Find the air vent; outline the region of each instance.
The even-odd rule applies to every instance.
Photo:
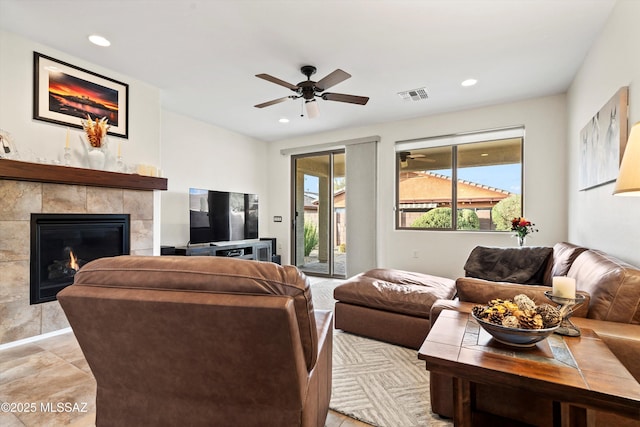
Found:
[[[419,101],[428,99],[428,95],[425,87],[401,92],[397,93],[403,100],[408,101]]]

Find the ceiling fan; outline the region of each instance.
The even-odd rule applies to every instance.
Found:
[[[407,151],[399,152],[398,154],[400,161],[401,169],[409,166],[409,160],[415,160],[427,163],[433,163],[437,161],[426,157],[426,155],[419,153],[413,154]]]
[[[307,114],[309,118],[314,118],[319,115],[319,111],[316,97],[326,100],[364,105],[368,102],[369,98],[367,97],[335,93],[323,92],[328,89],[352,76],[341,69],[337,69],[317,82],[311,80],[310,77],[317,72],[316,67],[308,65],[301,67],[301,71],[307,78],[307,80],[294,85],[267,74],[257,74],[256,77],[260,78],[285,87],[295,92],[295,95],[291,95],[276,99],[256,105],[257,108],[262,108],[283,102],[289,99],[304,99]]]

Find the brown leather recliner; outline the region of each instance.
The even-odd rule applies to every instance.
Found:
[[[324,426],[331,394],[332,312],[314,311],[308,279],[294,267],[219,257],[149,257],[123,256],[96,260],[86,265],[76,274],[74,284],[59,292],[58,297],[97,382],[96,425],[160,425]]]

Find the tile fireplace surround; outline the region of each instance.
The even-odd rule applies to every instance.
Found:
[[[30,227],[31,213],[73,213],[130,214],[130,253],[137,255],[153,255],[153,226],[154,198],[153,191],[118,188],[107,188],[118,184],[98,183],[109,187],[88,186],[81,183],[57,183],[48,176],[39,182],[37,173],[33,176],[9,179],[2,166],[9,164],[7,160],[0,160],[0,345],[6,343],[65,328],[69,325],[59,303],[55,301],[30,306],[29,290],[30,278]],[[119,175],[107,172],[91,171],[108,177]],[[65,168],[67,173],[75,168]],[[53,166],[42,166],[46,169]]]

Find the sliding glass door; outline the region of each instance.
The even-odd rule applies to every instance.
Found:
[[[293,156],[292,158],[293,190],[292,235],[293,263],[307,274],[334,277],[346,277],[346,174],[344,150]]]

